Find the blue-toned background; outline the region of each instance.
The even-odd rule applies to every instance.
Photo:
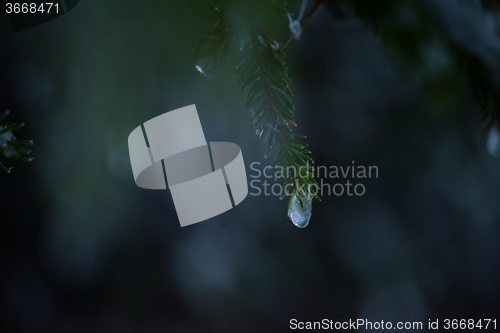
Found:
[[[450,318],[493,318],[500,313],[500,162],[488,155],[475,102],[467,95],[454,116],[437,116],[428,107],[421,87],[403,76],[398,66],[384,53],[370,29],[354,19],[334,18],[324,11],[309,22],[300,41],[293,41],[286,52],[295,95],[297,132],[306,135],[316,165],[377,165],[380,177],[365,181],[366,193],[363,197],[325,196],[313,205],[313,216],[307,229],[297,229],[286,216],[286,202],[273,197],[251,196],[233,210],[205,222],[180,228],[169,192],[141,190],[134,183],[127,150],[127,136],[136,126],[162,113],[195,103],[208,141],[236,142],[242,149],[248,172],[251,161],[271,165],[244,109],[245,95],[239,91],[231,68],[222,62],[211,81],[196,71],[192,47],[215,23],[211,1],[83,1],[69,13],[44,25],[12,34],[6,15],[0,15],[0,111],[11,109],[11,120],[27,123],[16,135],[34,140],[33,163],[3,161],[15,167],[10,174],[0,173],[0,332],[288,332],[290,318],[300,321],[366,319],[374,321],[423,321]]]

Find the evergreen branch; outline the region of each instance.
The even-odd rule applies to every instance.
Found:
[[[230,33],[227,27],[226,21],[226,17],[221,14],[219,19],[215,25],[197,44],[197,45],[193,50],[198,60],[195,66],[198,71],[205,76],[210,79],[213,77],[213,71],[216,66],[219,59],[222,55],[228,57],[228,51],[230,39]]]
[[[305,227],[311,215],[311,202],[313,198],[320,199],[316,193],[318,185],[313,176],[309,161],[313,160],[307,155],[311,152],[305,148],[309,145],[299,140],[305,137],[293,133],[290,126],[296,126],[294,119],[295,106],[288,97],[293,95],[289,85],[290,80],[285,63],[282,58],[285,54],[281,51],[293,38],[299,36],[290,28],[292,33],[286,42],[281,46],[260,28],[252,30],[249,35],[239,36],[239,63],[236,67],[235,73],[239,78],[239,84],[242,91],[247,91],[247,99],[245,111],[252,113],[251,119],[257,134],[263,142],[267,144],[266,158],[276,148],[278,152],[273,166],[281,169],[282,180],[284,187],[280,197],[290,196],[288,208],[288,215],[297,227]],[[222,15],[215,26],[198,44],[194,50],[197,54],[198,60],[195,67],[204,75],[211,79],[213,69],[221,55],[227,55],[230,46],[235,39],[234,31],[242,31],[233,27],[227,15]],[[273,4],[279,13],[290,16],[283,2]],[[254,22],[253,26],[257,27],[258,23]]]
[[[317,184],[311,172],[309,150],[305,149],[308,145],[298,140],[305,137],[294,134],[289,126],[296,126],[294,119],[294,112],[295,108],[289,97],[293,95],[289,87],[290,80],[285,63],[282,58],[283,53],[279,51],[279,45],[261,31],[251,36],[241,55],[241,60],[235,72],[239,77],[239,83],[242,90],[247,90],[247,102],[244,110],[252,113],[251,118],[257,134],[263,142],[267,144],[266,158],[276,147],[279,151],[273,165],[284,170],[295,170],[295,172],[283,172],[283,185],[293,190],[282,192],[282,196],[289,195],[297,196],[303,206],[303,200],[308,200],[313,197],[320,199],[312,190]],[[297,172],[301,167],[304,171],[301,175]]]
[[[26,146],[32,146],[34,141],[28,140],[21,140],[16,138],[11,132],[24,126],[24,123],[17,124],[4,121],[4,119],[9,113],[9,111],[6,111],[0,114],[0,154],[2,154],[6,157],[16,159],[21,161],[28,162],[32,161],[34,159],[21,155],[26,155],[31,153],[31,150]],[[12,167],[7,167],[2,163],[0,161],[0,169],[8,173],[9,173]]]

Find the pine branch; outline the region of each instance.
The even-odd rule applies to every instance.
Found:
[[[0,114],[0,154],[3,154],[5,157],[14,159],[25,162],[30,162],[34,159],[22,155],[31,154],[31,150],[26,147],[33,145],[33,141],[29,140],[21,140],[16,138],[11,132],[24,126],[24,123],[17,124],[4,121],[4,119],[9,113],[9,111],[6,111]],[[0,169],[8,173],[9,173],[12,167],[7,167],[0,161]]]
[[[283,54],[279,51],[279,44],[271,39],[261,31],[252,35],[242,52],[240,63],[237,67],[235,74],[239,75],[239,83],[242,90],[247,90],[247,100],[245,111],[252,113],[251,118],[257,134],[263,142],[267,144],[266,158],[275,148],[279,151],[273,166],[280,167],[286,170],[291,167],[297,171],[301,166],[305,171],[302,178],[297,172],[284,172],[283,185],[290,185],[288,194],[297,195],[301,200],[313,196],[319,199],[318,195],[311,195],[311,187],[318,186],[311,173],[311,168],[308,163],[311,159],[307,154],[311,152],[304,148],[309,145],[298,140],[305,137],[294,134],[289,126],[296,126],[294,119],[294,112],[295,108],[289,97],[293,95],[289,87],[290,80],[285,63],[282,58]],[[283,191],[282,197],[286,196]]]
[[[290,80],[283,58],[284,54],[282,50],[291,40],[294,35],[297,39],[298,34],[291,34],[284,45],[280,45],[258,27],[257,19],[253,24],[249,34],[242,34],[246,29],[235,29],[234,24],[226,15],[222,15],[213,29],[200,41],[195,49],[198,59],[196,67],[201,73],[210,78],[212,77],[211,71],[222,54],[228,55],[228,50],[235,40],[239,40],[237,62],[235,73],[239,78],[239,84],[242,91],[247,91],[247,99],[245,111],[251,113],[251,119],[258,136],[267,146],[266,157],[276,149],[277,153],[273,166],[281,169],[283,190],[280,197],[290,196],[288,208],[288,215],[297,227],[305,227],[310,219],[312,207],[311,203],[313,198],[320,199],[316,193],[318,185],[312,174],[312,167],[308,164],[311,159],[307,154],[311,152],[305,148],[309,145],[299,140],[305,137],[293,133],[290,126],[296,126],[294,118],[295,107],[289,97],[293,95],[289,85]],[[271,3],[278,13],[290,17],[283,2]]]
[[[220,57],[223,56],[228,57],[228,52],[231,36],[227,26],[226,16],[224,15],[218,9],[220,18],[212,29],[198,42],[196,47],[193,50],[198,60],[195,66],[198,71],[205,76],[210,79],[213,77],[213,71],[217,64]]]

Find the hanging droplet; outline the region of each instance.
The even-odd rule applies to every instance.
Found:
[[[300,20],[293,20],[290,14],[288,14],[289,23],[289,27],[290,31],[293,35],[296,40],[298,40],[300,37],[302,33],[302,29],[301,25]]]
[[[206,77],[210,79],[214,77],[211,70],[208,66],[203,66],[207,64],[207,63],[203,61],[199,61],[195,66],[198,71]]]
[[[288,208],[288,216],[296,227],[301,228],[305,228],[308,224],[312,214],[312,201],[313,197],[309,195],[301,198],[302,206],[297,195],[293,195],[290,200]]]
[[[201,74],[210,79],[212,79],[214,75],[213,76],[213,72],[216,62],[213,58],[209,57],[205,57],[197,62],[195,66],[195,67]]]
[[[500,158],[500,134],[499,129],[497,124],[496,124],[491,127],[491,128],[488,135],[487,142],[487,149],[488,151],[492,156],[496,158]]]

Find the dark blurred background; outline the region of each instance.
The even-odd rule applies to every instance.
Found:
[[[500,162],[488,155],[476,104],[468,92],[453,115],[438,116],[428,107],[423,87],[405,76],[398,65],[384,51],[371,29],[357,20],[323,11],[308,21],[300,40],[292,42],[286,52],[295,95],[297,132],[306,135],[316,165],[377,165],[380,177],[364,181],[365,196],[327,196],[313,203],[313,216],[307,229],[297,229],[286,216],[286,202],[273,197],[251,196],[234,209],[202,223],[180,228],[169,192],[143,190],[133,183],[126,138],[136,126],[162,113],[195,103],[208,141],[236,142],[242,149],[248,174],[250,162],[272,163],[244,111],[245,95],[239,91],[231,68],[222,63],[211,81],[196,71],[191,49],[215,23],[211,1],[109,1],[83,0],[71,12],[42,26],[12,34],[6,15],[0,14],[0,111],[11,109],[10,120],[27,123],[15,135],[34,140],[33,163],[4,160],[5,164],[15,166],[11,174],[0,173],[0,332],[288,332],[290,319],[302,321],[365,319],[376,321],[423,321],[439,319],[498,318],[500,307]],[[478,26],[487,23],[473,17]]]

